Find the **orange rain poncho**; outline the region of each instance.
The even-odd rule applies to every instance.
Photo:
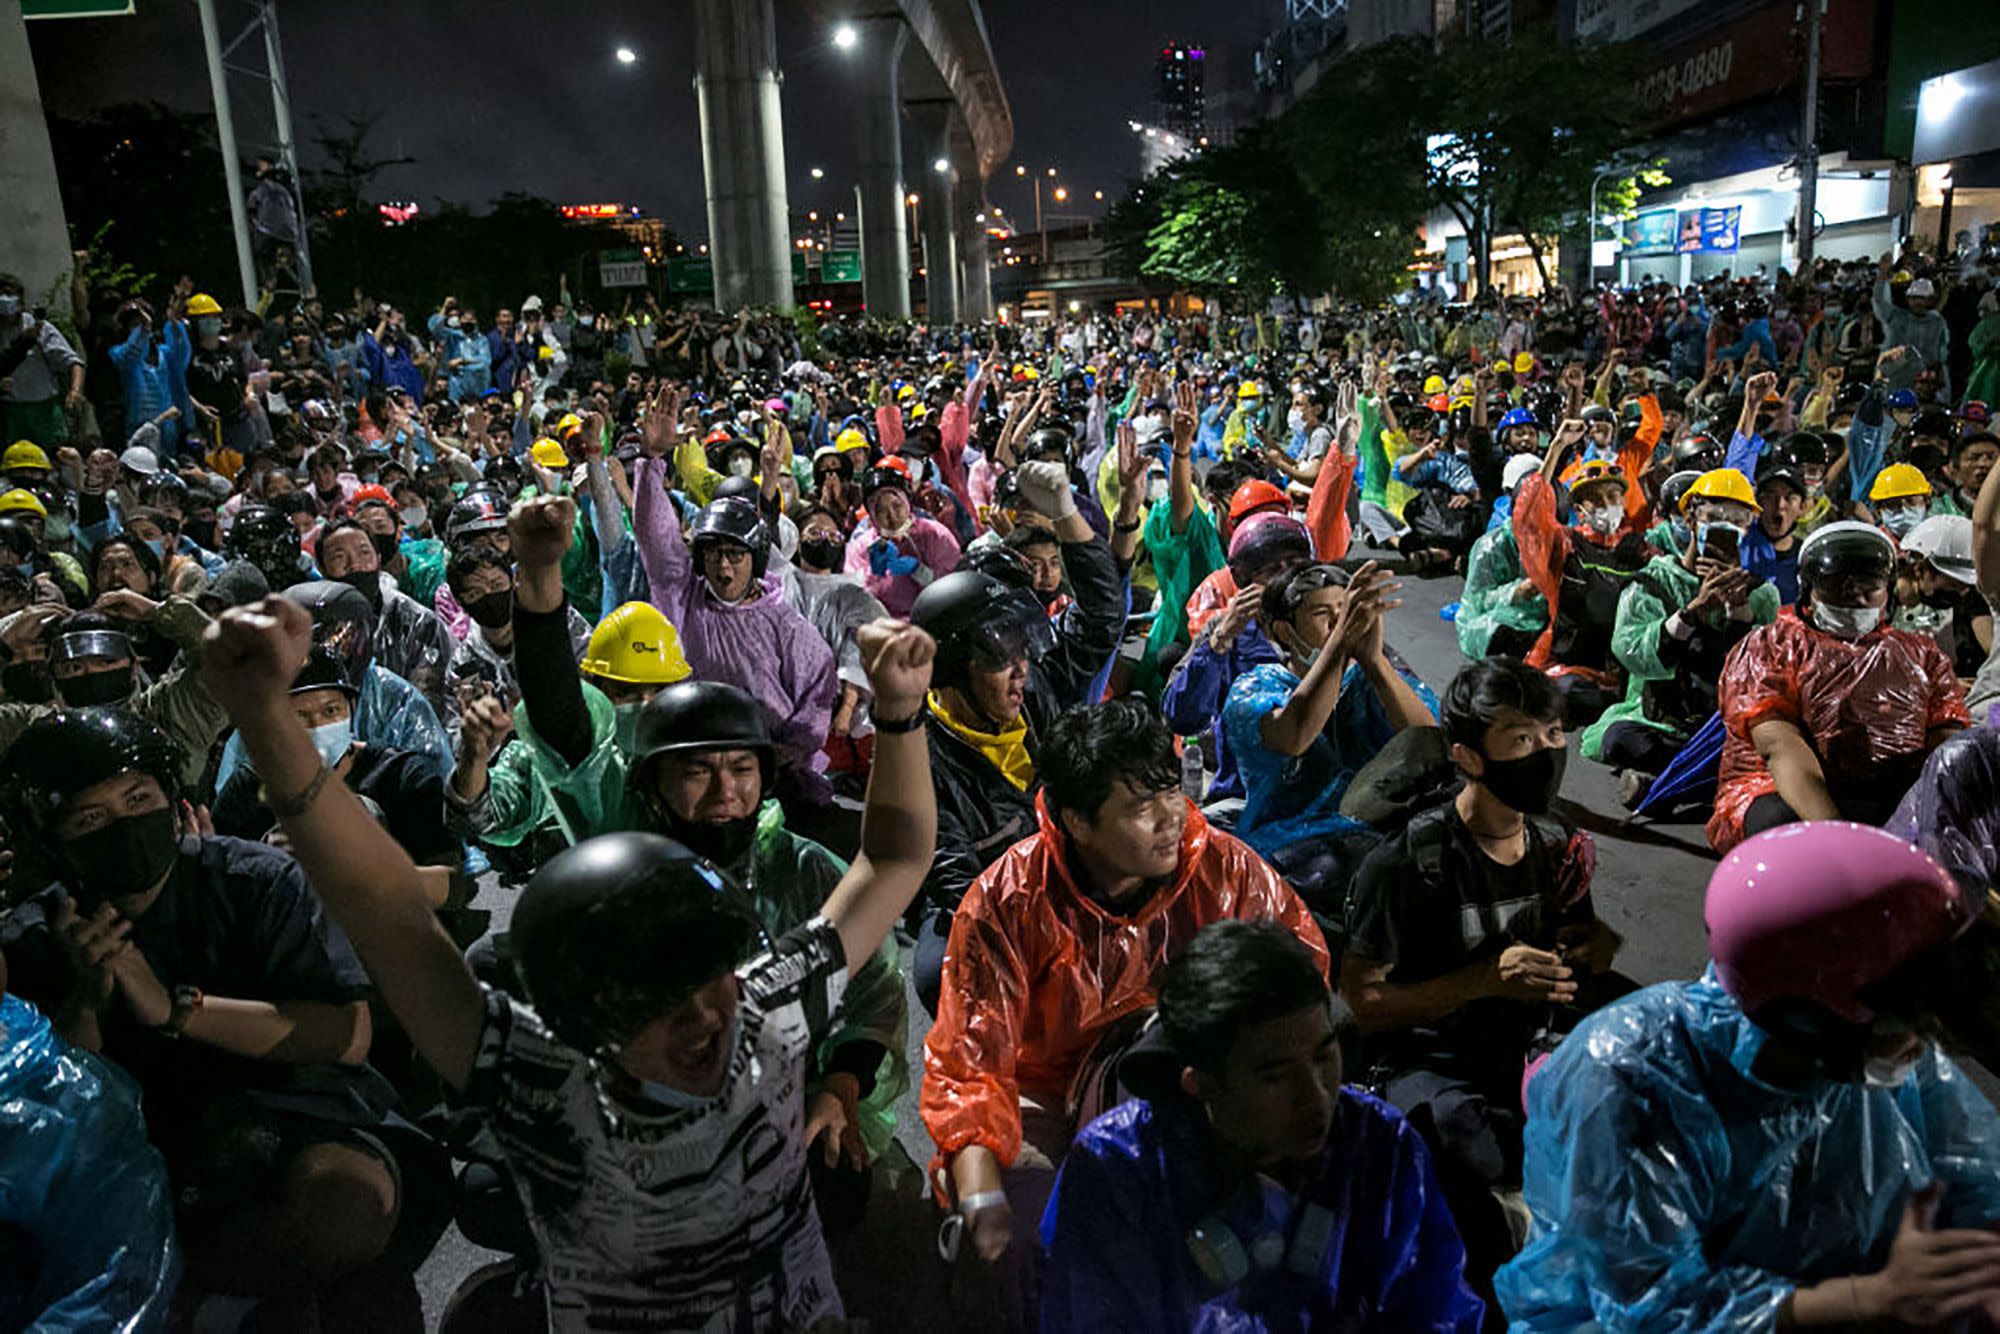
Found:
[[[1784,608],[1775,622],[1752,632],[1729,654],[1719,686],[1719,708],[1726,727],[1716,802],[1706,830],[1713,848],[1725,853],[1742,841],[1744,817],[1755,798],[1776,791],[1776,783],[1749,734],[1759,722],[1775,719],[1794,723],[1814,750],[1837,802],[1843,790],[1881,787],[1876,796],[1892,805],[1916,776],[1937,728],[1969,725],[1970,718],[1951,662],[1931,637],[1887,628],[1850,641],[1808,627],[1792,608]]]
[[[920,1113],[944,1163],[967,1145],[984,1145],[1010,1167],[1021,1145],[1020,1092],[1062,1106],[1074,1074],[1101,1035],[1123,1017],[1154,1005],[1153,975],[1204,926],[1221,919],[1276,920],[1291,929],[1312,950],[1324,974],[1330,964],[1324,941],[1305,904],[1254,851],[1233,837],[1211,828],[1196,809],[1188,809],[1176,879],[1129,917],[1115,916],[1084,895],[1064,860],[1065,837],[1039,798],[1040,832],[1010,848],[974,882],[953,917],[936,1020],[926,1040]]]

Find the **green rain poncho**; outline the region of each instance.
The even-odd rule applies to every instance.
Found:
[[[1142,531],[1142,540],[1150,553],[1159,591],[1158,611],[1148,639],[1147,659],[1154,662],[1164,647],[1187,637],[1186,603],[1194,590],[1210,573],[1226,564],[1226,554],[1212,515],[1197,502],[1182,533],[1173,532],[1171,499],[1163,498],[1153,504]]]
[[[1503,523],[1482,535],[1470,550],[1465,582],[1454,627],[1463,655],[1474,660],[1486,658],[1494,632],[1503,627],[1530,634],[1539,633],[1548,620],[1547,601],[1524,577],[1512,524]]]

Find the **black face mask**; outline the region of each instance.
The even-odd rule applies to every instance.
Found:
[[[476,623],[486,629],[496,629],[510,623],[513,608],[514,594],[512,587],[490,593],[461,604],[463,608]]]
[[[684,821],[662,803],[660,808],[666,825],[665,833],[715,864],[727,868],[733,867],[748,855],[754,841],[759,815],[754,809],[750,815],[719,823]]]
[[[1527,815],[1539,815],[1547,812],[1560,788],[1566,767],[1567,747],[1539,749],[1525,756],[1505,761],[1486,759],[1480,781],[1494,796],[1510,808]]]
[[[370,533],[371,542],[378,556],[378,560],[384,568],[397,557],[399,550],[399,543],[396,534],[378,534]]]
[[[71,707],[89,707],[119,703],[129,698],[135,686],[134,671],[128,666],[120,669],[88,673],[63,679],[58,686],[63,703]]]
[[[53,698],[54,687],[43,662],[19,662],[0,667],[0,690],[4,690],[7,700],[23,703],[47,703]]]
[[[1955,608],[1959,601],[1959,597],[1951,588],[1941,588],[1921,595],[1921,600],[1924,605],[1933,609],[1944,610]]]
[[[179,847],[173,808],[165,808],[124,818],[62,846],[71,870],[78,910],[88,913],[105,900],[148,891],[171,867]]]
[[[800,554],[804,563],[819,569],[838,571],[844,565],[845,543],[835,537],[831,538],[804,540],[800,546]]]
[[[379,571],[371,570],[353,572],[341,577],[340,581],[357,590],[368,602],[372,610],[380,612],[383,600]]]

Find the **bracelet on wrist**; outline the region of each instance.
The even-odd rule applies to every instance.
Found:
[[[270,803],[270,808],[274,816],[280,819],[293,818],[305,813],[318,798],[332,772],[331,767],[321,761],[317,773],[305,789],[294,797],[284,800],[273,799]]]
[[[926,712],[920,707],[916,712],[906,718],[896,719],[887,719],[877,715],[872,715],[870,720],[877,733],[894,734],[902,734],[917,731],[923,724]]]
[[[1008,1202],[1005,1192],[1001,1190],[993,1190],[973,1193],[960,1199],[957,1210],[961,1216],[969,1220],[986,1209],[1005,1206]]]

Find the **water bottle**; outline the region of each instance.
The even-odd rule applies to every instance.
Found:
[[[1205,792],[1205,772],[1199,736],[1182,737],[1181,766],[1181,787],[1184,795],[1199,805]]]

